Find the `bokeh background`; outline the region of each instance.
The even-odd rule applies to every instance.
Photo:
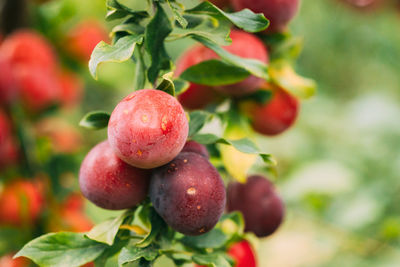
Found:
[[[302,102],[301,114],[294,128],[278,137],[257,140],[264,151],[274,154],[278,162],[279,178],[275,181],[287,205],[286,221],[276,234],[259,242],[257,246],[260,267],[341,266],[364,267],[399,266],[400,258],[400,38],[400,9],[397,1],[387,1],[373,10],[355,8],[338,0],[303,0],[298,16],[290,25],[293,35],[303,37],[304,47],[295,69],[302,75],[313,78],[318,83],[318,93],[313,99]],[[63,68],[79,75],[83,89],[81,100],[72,107],[55,111],[50,111],[42,118],[23,118],[17,123],[24,123],[21,128],[28,134],[37,133],[38,124],[43,120],[51,118],[72,128],[78,137],[71,143],[80,145],[72,151],[57,151],[57,143],[51,135],[40,132],[30,152],[46,178],[53,194],[51,204],[48,203],[39,228],[0,226],[0,256],[17,250],[34,236],[53,229],[84,230],[54,223],[55,213],[78,188],[77,177],[80,162],[91,147],[106,137],[105,130],[94,132],[81,129],[77,126],[83,114],[92,110],[105,110],[111,112],[118,100],[132,90],[134,63],[108,63],[101,66],[97,82],[90,76],[85,61],[76,59],[68,48],[69,42],[65,37],[70,30],[84,21],[98,21],[100,28],[109,29],[114,25],[104,22],[103,18],[106,12],[104,0],[53,0],[46,3],[25,1],[23,16],[7,16],[2,13],[2,28],[27,26],[43,34],[52,44],[57,53]],[[69,219],[76,222],[82,219],[88,224],[99,222],[117,213],[102,210],[85,201],[81,216]],[[192,43],[185,41],[171,45],[167,48],[175,58]],[[0,171],[3,188],[16,170]],[[51,120],[49,128],[59,128],[55,122]],[[195,0],[187,1],[188,5],[195,4]],[[159,266],[168,266],[165,261]],[[115,266],[115,262],[110,262],[109,266]]]

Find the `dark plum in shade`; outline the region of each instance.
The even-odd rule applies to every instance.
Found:
[[[229,212],[236,211],[242,212],[245,222],[245,230],[252,232],[259,237],[265,237],[270,235],[275,232],[282,222],[284,217],[284,205],[281,199],[276,192],[272,183],[263,176],[256,175],[248,178],[246,184],[242,184],[237,182],[232,183],[228,186],[227,193],[227,208]]]
[[[147,195],[150,178],[150,171],[141,169],[128,165],[117,157],[109,145],[108,141],[104,141],[93,148],[87,155],[81,165],[79,176],[79,182],[82,193],[85,197],[96,205],[104,209],[117,210],[132,208],[140,203]]]
[[[226,193],[223,181],[216,169],[206,158],[196,153],[190,152],[182,152],[175,159],[166,165],[154,170],[152,176],[150,186],[150,198],[158,214],[164,219],[167,224],[175,230],[186,235],[193,236],[204,234],[212,229],[216,224],[220,218],[225,208],[226,198]]]
[[[194,141],[187,141],[184,147],[183,146],[182,152],[193,152],[201,155],[208,159],[209,158],[209,154],[207,149],[206,146],[203,145]]]
[[[187,139],[189,127],[188,120],[181,104],[172,96],[160,90],[148,89],[143,89],[135,92],[124,98],[115,108],[110,118],[108,128],[108,139],[112,148],[119,158],[133,166],[144,169],[152,169],[166,164],[175,158],[181,151]]]

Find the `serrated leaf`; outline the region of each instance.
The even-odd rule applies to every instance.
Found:
[[[208,255],[200,254],[195,254],[192,258],[192,260],[196,263],[200,265],[212,266],[213,267],[231,267],[231,265],[227,260],[222,254],[206,254]]]
[[[247,9],[242,10],[238,12],[232,13],[228,13],[223,11],[214,5],[206,1],[201,3],[197,6],[192,9],[186,11],[186,13],[193,14],[202,14],[211,16],[215,17],[220,20],[223,18],[227,19],[237,27],[249,32],[258,32],[264,30],[269,26],[269,22],[263,14],[254,14],[251,10]]]
[[[208,60],[195,65],[188,68],[181,74],[180,78],[197,84],[201,84],[211,86],[216,86],[233,84],[241,81],[247,78],[250,74],[249,72],[242,68],[232,65],[226,63],[219,60]]]
[[[145,46],[151,58],[151,65],[148,71],[148,78],[151,83],[154,83],[157,78],[160,71],[162,70],[169,69],[171,65],[169,56],[166,51],[164,43],[165,39],[170,33],[172,30],[172,26],[171,22],[162,7],[158,2],[154,2],[157,10],[155,15],[149,23],[146,28],[145,35]]]
[[[79,123],[80,126],[91,130],[96,130],[104,128],[108,126],[108,123],[110,118],[110,114],[106,112],[102,111],[93,111],[88,113],[83,117]]]
[[[95,241],[107,244],[111,246],[112,245],[121,225],[125,220],[126,219],[134,213],[130,210],[123,213],[117,217],[112,219],[107,220],[93,227],[86,236],[91,239]]]
[[[162,82],[158,85],[157,89],[160,90],[161,90],[173,96],[175,96],[175,85],[172,79],[173,75],[173,72],[171,72],[164,74],[162,77]]]
[[[127,263],[138,261],[142,258],[143,258],[147,261],[152,261],[156,259],[159,255],[159,253],[157,249],[152,246],[150,246],[143,248],[132,246],[127,246],[122,249],[120,254],[118,258],[118,262],[119,266],[120,266]]]
[[[44,235],[31,241],[22,248],[14,257],[19,257],[21,256],[29,258],[39,265],[46,267],[75,267],[83,265],[96,259],[107,247],[107,245],[93,241],[84,237],[84,234],[76,233],[61,232],[57,233],[52,233]]]
[[[92,76],[97,80],[97,69],[100,64],[106,62],[122,62],[130,59],[133,54],[136,44],[141,43],[143,38],[141,35],[131,35],[120,38],[114,45],[110,45],[102,41],[95,47],[92,53],[89,63],[89,69]]]
[[[211,49],[215,52],[224,60],[229,63],[246,70],[253,75],[261,78],[267,80],[269,79],[268,68],[267,64],[257,60],[253,59],[246,59],[232,54],[224,49],[213,42],[200,36],[197,36],[192,38],[200,42],[207,47]]]
[[[192,111],[194,112],[190,112],[189,117],[190,117],[189,124],[189,137],[193,136],[194,135],[200,131],[208,120],[211,118],[212,114],[209,113],[204,111]]]
[[[291,65],[285,62],[276,62],[270,69],[271,78],[273,82],[277,84],[281,87],[288,91],[292,94],[300,98],[307,99],[315,95],[316,91],[316,84],[314,80],[307,78],[301,76],[296,73]]]

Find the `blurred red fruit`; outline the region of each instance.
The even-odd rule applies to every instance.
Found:
[[[0,168],[3,168],[13,164],[17,161],[18,155],[18,151],[14,137],[12,135],[12,131],[10,123],[5,113],[3,113],[0,109]]]
[[[94,20],[86,20],[76,25],[67,33],[66,42],[66,49],[78,60],[83,62],[87,62],[90,58],[92,52],[96,45],[101,41],[107,42],[109,39],[107,32],[103,25],[98,22]]]
[[[57,65],[57,61],[56,56],[51,46],[47,40],[39,34],[33,31],[29,30],[21,30],[14,33],[4,40],[0,48],[0,53],[7,57],[11,61],[13,65],[20,65],[32,67],[38,67],[42,70],[54,70]]]
[[[223,48],[233,54],[243,58],[248,58],[260,60],[262,62],[267,63],[269,59],[267,49],[259,39],[253,35],[239,30],[232,30],[230,36],[232,40],[232,44]],[[215,99],[216,95],[210,87],[191,83],[187,91],[179,95],[179,100],[185,108],[195,109],[204,107]],[[195,46],[183,54],[177,63],[176,75],[180,75],[188,68],[201,62],[212,59],[218,58],[218,55],[212,51],[212,50],[202,46]],[[233,96],[239,96],[249,94],[257,90],[262,85],[263,80],[254,76],[250,76],[241,82],[225,86],[216,87],[215,89],[225,94]]]
[[[374,10],[380,6],[385,1],[379,0],[341,0],[343,1],[347,4],[348,4],[358,9],[363,10],[370,10],[370,11]]]
[[[46,70],[38,66],[23,66],[25,67],[20,67],[15,70],[16,72],[17,82],[20,92],[20,96],[23,102],[26,106],[28,110],[32,111],[37,112],[50,107],[55,104],[59,102],[61,88],[56,78],[56,73],[50,70],[46,71]]]
[[[18,94],[18,90],[17,89],[15,75],[13,71],[12,65],[10,60],[1,53],[0,54],[0,104],[8,104],[14,100]]]
[[[272,97],[266,103],[262,104],[252,102],[248,102],[242,105],[243,110],[249,117],[251,121],[253,129],[258,133],[270,136],[277,135],[288,129],[295,121],[297,117],[299,108],[298,100],[281,88],[274,88],[272,91]]]
[[[1,257],[0,258],[0,267],[28,267],[29,265],[29,260],[25,258],[21,257],[14,259],[12,254],[7,254]]]
[[[83,82],[80,78],[79,76],[72,72],[67,71],[63,71],[58,74],[58,78],[61,92],[60,93],[60,101],[63,106],[68,107],[73,107],[79,104],[82,98],[83,88]]]
[[[189,88],[184,92],[178,96],[179,101],[185,108],[190,109],[200,109],[206,106],[212,102],[217,98],[217,94],[210,87],[203,85],[192,83],[191,82]],[[193,47],[187,51],[178,59],[176,67],[176,75],[178,76],[182,74],[186,69],[203,61],[209,60],[218,56],[211,50],[203,46],[198,46]]]
[[[81,147],[83,142],[82,137],[79,131],[74,127],[70,124],[57,117],[42,119],[36,126],[36,131],[37,135],[48,137],[52,145],[52,149],[56,152],[61,153],[68,154],[77,152]]]
[[[0,194],[0,224],[15,226],[29,225],[34,223],[38,218],[43,207],[44,203],[42,192],[39,185],[31,181],[17,180],[9,184],[6,184],[3,190]]]

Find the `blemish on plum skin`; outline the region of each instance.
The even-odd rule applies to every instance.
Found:
[[[144,121],[144,123],[148,122],[148,116],[147,115],[143,115],[141,119],[143,123]]]
[[[197,210],[200,210],[201,208],[201,206],[199,204],[197,207]]]
[[[204,233],[205,232],[205,228],[203,226],[199,231],[199,233]]]
[[[128,101],[134,98],[135,96],[136,95],[132,94],[128,96],[124,99],[127,101]]]
[[[136,155],[140,156],[139,157],[143,155],[141,154],[143,154],[141,150],[139,149],[136,153]]]
[[[189,161],[186,159],[184,159],[183,162],[186,163]]]
[[[191,188],[187,189],[187,194],[190,195],[195,195],[197,191],[194,187],[189,187]]]
[[[128,114],[129,113],[129,109],[128,111],[127,109],[123,111],[124,114]]]

